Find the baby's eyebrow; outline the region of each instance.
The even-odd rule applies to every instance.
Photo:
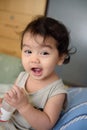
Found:
[[[30,45],[24,44],[23,43],[23,47],[26,47],[30,48]]]
[[[53,49],[51,45],[47,44],[44,44],[39,46],[41,46],[41,48],[46,48]],[[23,47],[32,48],[31,46],[27,44],[23,44]]]
[[[46,44],[44,45],[42,46],[45,47],[52,49],[52,46]]]

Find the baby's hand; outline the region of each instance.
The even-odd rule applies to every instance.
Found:
[[[13,86],[13,87],[10,91],[5,94],[5,97],[4,97],[7,102],[18,110],[22,107],[26,107],[24,106],[27,105],[29,102],[26,94],[23,88],[20,88],[16,86]]]

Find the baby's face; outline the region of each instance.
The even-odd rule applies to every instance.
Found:
[[[56,47],[56,43],[55,39],[54,39],[51,37],[49,37],[44,40],[44,38],[40,35],[34,35],[34,36],[29,33],[26,33],[23,38],[22,56],[22,62],[24,67],[26,71],[30,73],[30,77],[31,76],[36,79],[39,79],[50,78],[50,77],[54,72],[55,66],[61,62],[61,57],[60,59],[58,51]]]

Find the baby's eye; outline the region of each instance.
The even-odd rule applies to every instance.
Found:
[[[42,55],[49,55],[49,53],[47,52],[41,52]]]
[[[33,52],[30,50],[25,50],[24,52],[27,54],[31,54]]]

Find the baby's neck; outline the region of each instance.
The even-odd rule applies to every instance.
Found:
[[[39,90],[47,86],[53,82],[59,79],[57,75],[55,73],[54,76],[49,78],[49,79],[38,80],[32,79],[34,78],[29,77],[26,84],[26,90],[31,93]]]

